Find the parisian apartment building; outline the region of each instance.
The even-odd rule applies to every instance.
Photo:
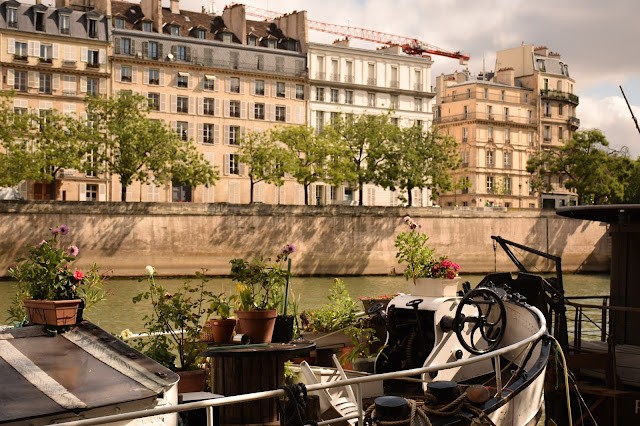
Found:
[[[186,141],[190,141],[219,172],[220,178],[213,187],[185,187],[170,184],[150,185],[134,182],[126,191],[126,201],[161,202],[216,202],[249,203],[250,187],[246,165],[239,162],[239,139],[249,131],[265,131],[277,126],[306,124],[320,129],[341,113],[348,114],[393,112],[393,120],[403,127],[416,124],[429,128],[436,96],[430,85],[431,58],[408,56],[397,47],[376,50],[351,47],[346,39],[330,44],[309,43],[306,12],[294,12],[272,20],[259,21],[247,20],[244,5],[229,6],[220,13],[204,9],[200,12],[181,10],[179,0],[173,0],[164,9],[160,0],[142,0],[138,3],[103,0],[56,0],[53,5],[23,3],[9,0],[0,3],[0,66],[3,90],[16,90],[15,107],[36,110],[43,114],[53,109],[84,117],[84,100],[89,93],[110,96],[123,90],[149,98],[151,119],[161,119]],[[63,170],[58,177],[55,199],[77,201],[111,201],[120,199],[121,189],[117,176],[88,176],[73,170]],[[304,204],[304,187],[291,178],[281,188],[259,182],[254,189],[254,201],[276,204]],[[358,204],[358,191],[347,186],[333,187],[320,183],[309,188],[309,201],[314,204]],[[367,185],[364,192],[364,205],[399,205],[401,194]],[[18,188],[25,199],[49,199],[49,183],[24,181]],[[417,190],[413,195],[414,205],[426,206],[432,203],[428,190]]]
[[[546,47],[523,46],[496,52],[496,71],[473,76],[468,70],[436,77],[437,103],[434,122],[442,133],[452,135],[458,142],[463,167],[454,172],[457,189],[440,196],[440,205],[465,207],[498,206],[524,208],[553,208],[577,203],[577,195],[563,187],[564,175],[546,176],[553,191],[538,194],[533,188],[529,174],[526,169],[527,161],[540,151],[558,148],[578,129],[580,122],[575,113],[580,99],[574,93],[574,80],[570,77],[568,64],[562,61],[560,54],[551,52]]]

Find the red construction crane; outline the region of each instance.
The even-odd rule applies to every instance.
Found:
[[[470,57],[459,52],[452,52],[418,40],[410,38],[362,28],[331,24],[321,22],[307,19],[308,28],[314,30],[367,41],[385,44],[393,46],[396,45],[401,47],[406,54],[421,56],[432,54],[451,58],[458,59],[462,65],[466,65]],[[245,5],[245,13],[248,15],[270,20],[283,16],[284,14],[268,10]],[[233,6],[238,3],[232,3]]]

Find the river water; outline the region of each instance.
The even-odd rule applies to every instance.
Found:
[[[142,302],[137,304],[132,304],[132,298],[147,288],[146,280],[141,282],[136,279],[110,279],[105,286],[112,293],[84,316],[109,332],[118,333],[127,328],[135,333],[143,331],[143,316],[150,311],[151,307],[149,303]],[[350,276],[342,277],[352,298],[357,301],[359,296],[369,296],[390,295],[407,291],[407,283],[402,276]],[[333,277],[292,277],[291,286],[294,297],[299,300],[300,310],[316,309],[326,303],[329,290],[333,284]],[[603,274],[564,274],[565,292],[566,296],[599,295],[609,295],[609,275]],[[7,310],[14,292],[12,281],[0,281],[0,324],[6,323]],[[215,292],[234,290],[235,286],[229,278],[213,278],[205,285],[208,290]],[[162,278],[158,280],[170,292],[178,288],[186,279]],[[469,281],[474,288],[484,275],[463,275],[461,282]],[[196,278],[189,278],[193,285],[197,282]]]

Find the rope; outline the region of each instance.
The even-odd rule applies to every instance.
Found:
[[[307,402],[307,392],[306,387],[302,382],[281,387],[280,389],[284,390],[285,394],[284,400],[276,399],[277,407],[281,418],[287,426],[318,425],[315,421],[306,420]]]

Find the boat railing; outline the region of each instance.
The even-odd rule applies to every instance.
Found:
[[[358,417],[360,424],[364,424],[364,416],[362,392],[362,385],[366,383],[394,379],[399,379],[463,366],[487,360],[493,360],[497,390],[496,397],[502,398],[502,378],[500,362],[500,356],[527,346],[532,346],[546,333],[547,327],[544,315],[536,307],[529,307],[538,318],[539,329],[535,333],[520,341],[487,353],[458,361],[407,370],[385,373],[309,385],[305,388],[310,392],[337,387],[351,386],[355,388],[356,404],[358,412],[351,415],[319,422],[319,425],[331,424]],[[84,426],[131,420],[141,418],[201,409],[207,409],[208,424],[211,424],[212,414],[212,407],[216,407],[271,398],[279,398],[285,396],[284,390],[277,389],[233,396],[230,396],[171,406],[166,406],[145,410],[59,423],[68,426]]]

